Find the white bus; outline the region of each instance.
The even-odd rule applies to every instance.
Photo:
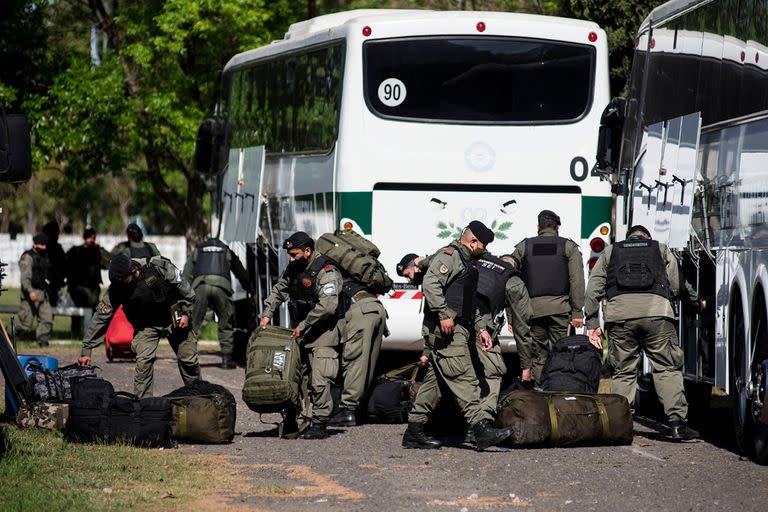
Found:
[[[616,235],[623,235],[627,225],[642,223],[653,231],[654,237],[676,249],[685,275],[709,304],[702,314],[682,309],[680,316],[680,342],[685,354],[684,370],[689,391],[708,402],[713,385],[734,396],[734,424],[739,448],[768,464],[768,388],[768,223],[768,0],[675,0],[656,8],[641,25],[633,60],[620,160],[613,175],[620,188]]]
[[[224,69],[224,88],[218,114],[228,141],[229,155],[221,157],[221,210],[217,215],[223,240],[243,244],[260,287],[259,303],[287,261],[280,244],[294,231],[303,230],[316,237],[333,229],[351,228],[368,237],[381,248],[381,260],[396,283],[394,292],[382,299],[388,311],[390,336],[384,341],[384,348],[420,350],[421,294],[396,275],[395,266],[404,253],[428,254],[451,242],[472,219],[482,220],[497,233],[491,248],[495,254],[510,253],[519,239],[536,234],[537,213],[544,208],[556,211],[562,219],[561,234],[578,242],[593,265],[610,234],[611,185],[592,172],[600,117],[609,97],[607,35],[594,23],[553,17],[487,12],[436,12],[416,10],[359,10],[323,16],[292,25],[283,40],[233,56]],[[505,341],[506,349],[513,348],[511,338]]]

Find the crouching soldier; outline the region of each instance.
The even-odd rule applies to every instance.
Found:
[[[494,239],[493,232],[479,221],[473,221],[467,227],[459,240],[440,250],[431,260],[425,273],[422,286],[426,305],[422,331],[431,361],[425,379],[416,396],[413,407],[409,415],[409,423],[401,444],[406,448],[435,449],[441,447],[441,442],[426,435],[424,427],[440,400],[444,388],[453,395],[473,433],[477,450],[483,450],[502,441],[512,434],[509,428],[497,429],[490,426],[495,418],[496,405],[490,406],[481,399],[478,377],[472,362],[469,344],[478,320],[475,298],[478,284],[477,258],[485,253],[485,246]],[[489,333],[483,329],[477,329],[483,350],[489,350],[493,344]]]
[[[298,341],[305,369],[304,377],[307,381],[312,412],[311,426],[301,435],[305,439],[321,439],[327,437],[327,427],[332,411],[331,385],[339,370],[338,350],[344,331],[346,307],[342,292],[343,278],[334,261],[314,251],[314,241],[306,232],[293,233],[283,244],[291,260],[264,303],[264,310],[260,323],[261,328],[268,325],[276,310],[283,302],[288,301],[293,335]]]
[[[182,279],[180,271],[168,260],[162,257],[152,257],[148,263],[142,265],[139,260],[131,260],[127,255],[119,254],[112,258],[109,269],[110,287],[97,306],[90,325],[83,339],[83,348],[78,362],[82,365],[91,365],[91,350],[100,343],[117,308],[122,305],[127,319],[135,329],[131,347],[136,354],[136,363],[134,379],[135,394],[141,398],[152,395],[153,367],[160,338],[167,338],[177,357],[180,374],[185,386],[201,379],[197,350],[197,338],[190,324],[191,309],[195,299],[194,292],[188,282]]]

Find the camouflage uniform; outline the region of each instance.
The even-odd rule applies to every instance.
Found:
[[[569,295],[531,296],[532,313],[531,326],[531,366],[533,377],[538,383],[541,379],[541,372],[554,343],[567,335],[568,326],[571,320],[583,318],[584,295],[585,291],[583,260],[578,245],[570,239],[565,242],[565,255],[567,259],[569,290]],[[526,238],[516,245],[512,255],[522,266],[526,252]],[[539,231],[539,237],[557,237],[557,231],[553,228],[545,228]]]
[[[48,273],[49,264],[46,254],[40,254],[33,249],[23,253],[19,261],[21,284],[21,308],[15,323],[15,327],[22,331],[30,331],[34,323],[37,319],[36,337],[39,344],[43,346],[49,343],[53,325],[53,314],[48,295],[48,288],[49,284]],[[30,294],[35,293],[36,299],[32,300]]]
[[[147,287],[158,286],[166,286],[172,290],[173,298],[158,297],[157,309],[153,311],[144,310],[133,312],[130,308],[138,303],[133,296],[127,297],[120,293],[120,288],[113,283],[96,308],[92,321],[84,337],[81,355],[90,357],[92,349],[100,344],[118,306],[122,304],[127,317],[135,329],[131,347],[136,354],[136,363],[134,379],[135,394],[141,398],[152,395],[153,367],[160,338],[167,338],[177,357],[179,371],[186,386],[200,379],[197,345],[197,336],[190,324],[186,329],[173,328],[171,324],[172,310],[178,311],[180,315],[190,316],[195,294],[188,282],[182,279],[180,271],[167,259],[158,256],[152,258],[148,264],[142,266],[142,275],[137,281],[144,281]],[[157,276],[164,281],[159,284]],[[133,261],[140,265],[140,260]]]
[[[309,396],[312,407],[312,422],[325,423],[330,418],[333,407],[331,392],[331,386],[339,371],[339,357],[338,348],[343,336],[345,325],[343,317],[334,320],[340,300],[343,283],[342,275],[335,266],[329,264],[322,267],[317,274],[314,283],[314,292],[317,302],[305,318],[299,320],[298,325],[302,334],[298,340],[304,365],[304,380],[309,384]],[[280,305],[290,299],[289,292],[292,285],[300,286],[295,277],[290,277],[287,270],[280,278],[265,301],[262,317],[272,318]],[[319,254],[314,251],[308,265],[311,266]]]
[[[673,421],[684,421],[687,415],[688,405],[684,392],[682,369],[684,361],[684,354],[678,343],[673,306],[669,299],[654,293],[624,293],[613,297],[604,304],[603,312],[609,343],[609,356],[614,369],[611,392],[623,395],[634,406],[637,384],[637,371],[640,360],[639,349],[643,348],[653,367],[653,379],[656,390],[668,418]],[[614,248],[610,245],[600,257],[590,274],[585,308],[587,329],[599,328],[599,308],[605,293],[609,265]],[[674,297],[680,292],[691,302],[697,304],[699,300],[696,293],[679,274],[677,262],[670,250],[663,244],[659,244],[669,286]]]

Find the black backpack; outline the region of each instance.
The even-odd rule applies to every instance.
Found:
[[[550,354],[543,367],[541,378],[541,388],[546,391],[565,391],[579,393],[596,393],[599,386],[601,363],[601,353],[589,342],[589,338],[585,335],[572,335],[561,339],[555,343]]]
[[[415,380],[419,367],[414,363],[392,371],[377,378],[372,390],[367,409],[368,421],[375,423],[408,423],[408,414],[412,405],[418,386]]]
[[[115,392],[111,383],[102,379],[89,378],[74,380],[72,388],[72,401],[70,405],[64,436],[68,442],[91,443],[97,442],[110,443],[125,443],[138,446],[155,447],[169,447],[173,445],[171,438],[171,424],[173,419],[171,402],[166,398],[148,398],[140,399],[134,395],[122,392]]]

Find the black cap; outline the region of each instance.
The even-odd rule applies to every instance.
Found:
[[[45,245],[49,242],[48,236],[44,233],[37,233],[33,238],[33,244],[41,245]]]
[[[403,270],[410,266],[413,261],[419,256],[413,253],[409,253],[403,256],[399,262],[396,266],[396,272],[399,276],[403,277]]]
[[[93,236],[96,236],[96,230],[92,227],[89,226],[84,229],[83,234],[83,239],[87,239]]]
[[[307,233],[302,231],[298,231],[285,240],[283,244],[283,248],[287,250],[296,249],[303,249],[307,247],[314,248],[314,241]]]
[[[538,222],[540,226],[545,218],[556,222],[558,226],[561,225],[561,220],[559,216],[554,212],[550,210],[542,210],[538,215]]]
[[[495,236],[493,231],[486,226],[482,222],[477,220],[472,220],[467,227],[473,233],[476,238],[486,246],[494,240]]]
[[[60,228],[59,224],[55,221],[51,221],[46,224],[42,227],[42,231],[50,237],[53,236],[58,236],[60,232]]]
[[[633,225],[627,232],[627,239],[634,232],[639,231],[645,234],[648,238],[652,238],[651,234],[648,229],[641,225]]]
[[[131,258],[125,254],[116,254],[111,260],[109,267],[109,276],[110,282],[115,282],[121,280],[130,274],[133,264]]]
[[[143,235],[143,233],[140,227],[135,223],[129,223],[126,229],[126,233],[129,235],[133,234],[134,235],[138,234],[139,235]]]

